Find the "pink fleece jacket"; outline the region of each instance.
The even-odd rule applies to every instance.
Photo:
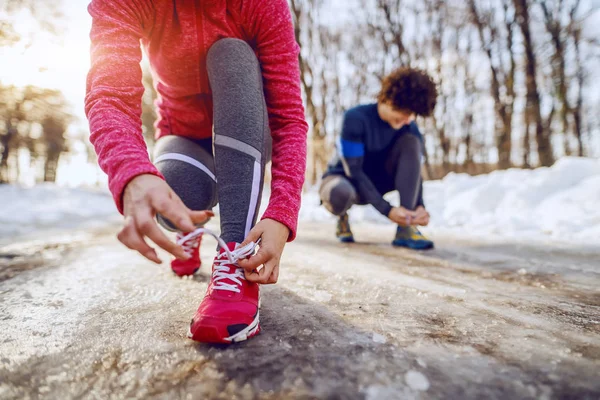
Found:
[[[91,130],[90,139],[96,150],[101,168],[108,174],[109,186],[119,211],[123,211],[122,194],[129,181],[140,174],[161,175],[150,161],[141,131],[141,100],[144,90],[140,65],[141,55],[140,40],[149,57],[159,97],[157,103],[158,109],[157,136],[178,135],[193,138],[207,138],[212,136],[213,103],[204,59],[212,44],[222,38],[237,38],[246,41],[255,51],[261,66],[270,127],[273,140],[271,197],[263,218],[278,220],[291,230],[290,241],[295,238],[306,160],[306,139],[307,129],[301,97],[298,60],[299,48],[295,40],[291,16],[286,0],[93,0],[87,9],[93,18],[91,33],[91,68],[88,75],[85,107]]]

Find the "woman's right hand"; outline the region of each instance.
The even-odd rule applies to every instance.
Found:
[[[179,259],[185,260],[189,258],[182,247],[171,241],[158,226],[155,217],[157,212],[168,219],[183,232],[191,232],[196,228],[195,224],[201,224],[214,215],[211,211],[193,211],[186,207],[181,200],[162,178],[149,174],[143,174],[132,179],[125,188],[123,196],[123,212],[125,219],[124,226],[117,236],[122,243],[129,248],[137,251],[145,257],[158,264],[162,262],[154,249],[146,242],[145,238],[149,238],[157,245]]]
[[[409,210],[401,206],[399,207],[393,207],[388,214],[388,218],[397,224],[403,226],[409,226],[414,224],[414,221],[417,217],[417,213]]]

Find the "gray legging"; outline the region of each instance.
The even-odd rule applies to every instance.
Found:
[[[256,222],[263,187],[265,166],[270,156],[271,142],[267,110],[264,96],[260,66],[254,52],[248,44],[238,39],[227,38],[217,41],[207,53],[207,66],[214,106],[214,138],[195,140],[173,135],[160,138],[155,146],[154,162],[171,187],[188,207],[193,210],[210,209],[220,202],[221,236],[224,241],[241,243]],[[158,220],[167,229],[175,231],[175,227],[167,220],[159,216]]]
[[[380,173],[375,175],[367,175],[381,195],[396,190],[400,193],[400,202],[402,206],[412,211],[419,205],[423,205],[422,194],[422,182],[420,172],[420,160],[422,152],[422,142],[418,136],[408,133],[402,135],[395,141],[386,158],[382,162],[382,167]],[[354,184],[345,175],[327,175],[323,180],[319,192],[321,200],[326,208],[335,215],[343,215],[354,204],[367,204],[361,198]]]

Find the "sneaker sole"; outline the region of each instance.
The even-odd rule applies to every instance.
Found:
[[[226,344],[242,342],[254,336],[260,332],[259,315],[258,311],[255,318],[249,326],[234,335],[224,338],[219,336],[217,328],[213,326],[200,326],[195,335],[191,331],[191,325],[188,329],[187,337],[195,341],[206,343],[222,343]]]
[[[403,240],[396,240],[392,242],[392,245],[396,247],[405,247],[416,250],[423,250],[430,249],[434,248],[434,244],[431,242],[419,242]]]
[[[176,271],[172,269],[172,272],[177,276],[181,278],[183,278],[189,276],[193,276],[199,271],[200,267],[198,267],[190,274],[181,274],[181,275],[176,272]]]

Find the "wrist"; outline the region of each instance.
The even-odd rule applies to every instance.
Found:
[[[393,212],[395,207],[393,207],[388,203],[384,209],[382,210],[381,211],[382,214],[388,218],[388,219],[393,220],[392,215]]]
[[[281,235],[283,237],[285,237],[286,241],[292,233],[292,232],[289,227],[285,224],[279,221],[272,218],[264,218],[263,221],[267,221],[275,226],[277,230]]]
[[[288,233],[287,241],[290,242],[295,239],[296,234],[297,218],[288,212],[286,212],[282,209],[274,209],[269,206],[260,220],[271,220],[279,223],[287,228],[287,235]]]

